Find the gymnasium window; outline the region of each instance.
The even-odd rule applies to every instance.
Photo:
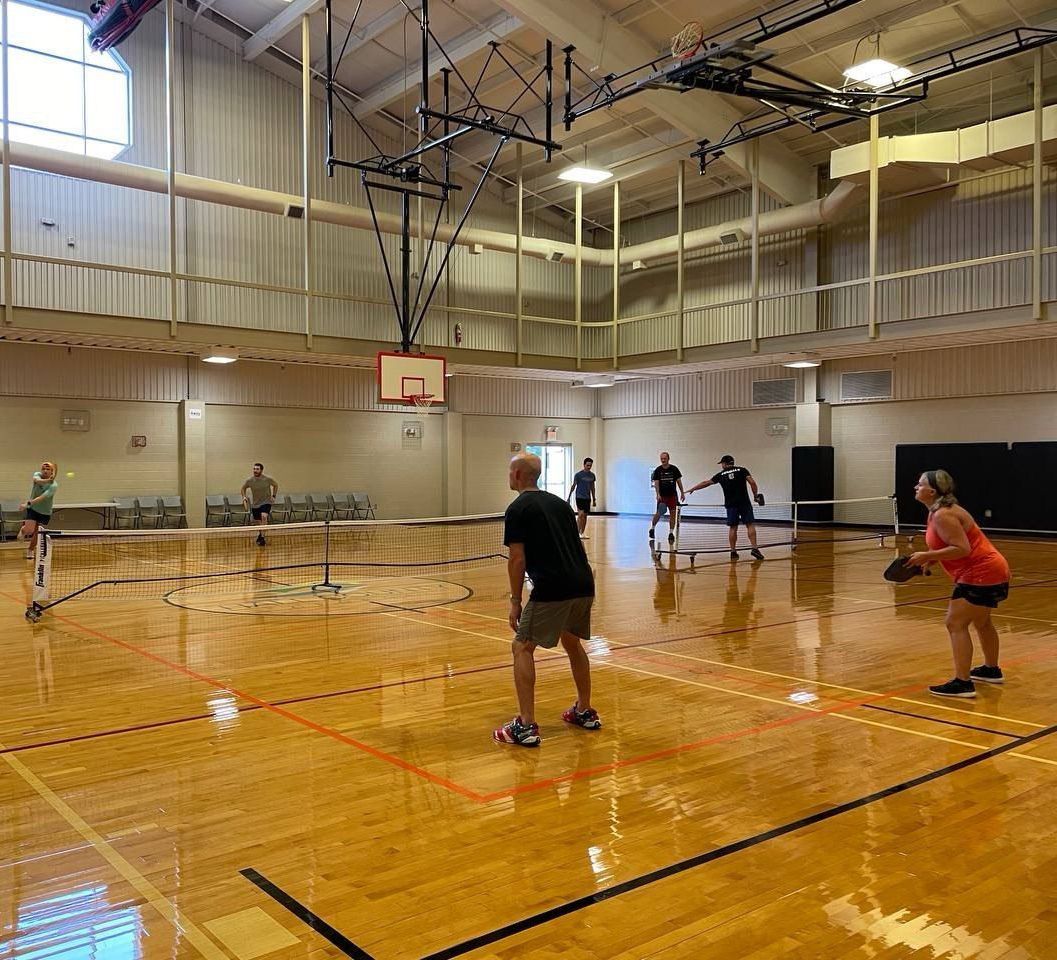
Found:
[[[10,115],[9,134],[11,140],[112,160],[121,154],[130,144],[130,71],[122,59],[112,51],[97,53],[88,45],[89,21],[79,13],[23,0],[9,0],[8,33],[8,55]],[[0,95],[0,121],[4,103]]]

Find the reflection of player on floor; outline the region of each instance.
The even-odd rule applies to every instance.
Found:
[[[718,463],[723,469],[708,480],[700,482],[689,489],[687,495],[715,484],[720,484],[723,489],[731,559],[738,559],[737,547],[737,531],[740,524],[744,523],[752,549],[750,554],[754,559],[763,560],[763,555],[758,548],[754,513],[745,484],[749,486],[758,505],[763,505],[764,499],[760,493],[756,482],[747,468],[736,466],[732,455],[724,455]]]
[[[522,453],[510,461],[509,486],[519,494],[506,510],[504,542],[509,549],[508,572],[510,588],[509,624],[515,635],[513,643],[514,678],[520,714],[492,734],[498,743],[535,747],[540,743],[539,729],[534,717],[535,647],[554,648],[560,641],[568,656],[577,692],[577,702],[562,714],[563,721],[588,730],[598,730],[602,724],[590,703],[591,690],[590,663],[580,640],[590,639],[590,623],[594,592],[594,578],[567,504],[558,497],[536,487],[542,468],[540,457]],[[528,603],[522,608],[522,593],[526,571],[534,585]]]
[[[594,461],[590,458],[585,458],[583,462],[583,469],[575,474],[567,500],[571,500],[575,492],[577,516],[577,525],[581,539],[586,539],[585,533],[587,522],[592,506],[597,506],[595,491],[596,476],[592,471]]]
[[[677,487],[681,499],[685,499],[682,482],[682,474],[678,467],[670,463],[670,456],[668,452],[660,452],[660,465],[651,473],[651,483],[654,488],[656,497],[656,506],[649,530],[649,538],[654,540],[656,524],[667,509],[669,522],[669,542],[674,542],[674,533],[678,504],[676,493]]]
[[[244,506],[250,509],[253,522],[261,528],[256,540],[257,545],[262,546],[266,545],[263,528],[269,524],[271,509],[279,488],[277,482],[263,473],[263,464],[258,462],[253,465],[252,476],[245,480],[241,489],[241,493]]]
[[[668,552],[666,565],[662,566],[659,552],[654,555],[656,582],[653,598],[653,607],[662,623],[667,623],[673,614],[678,615],[680,611],[680,598],[682,591],[682,583],[677,580],[679,575],[676,566],[677,555],[673,552]]]

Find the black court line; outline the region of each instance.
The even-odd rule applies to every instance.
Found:
[[[1019,738],[1021,735],[964,723],[896,709],[864,702],[863,707],[893,714],[926,720],[950,726],[959,727],[985,733],[1003,736],[1015,739]]]
[[[449,960],[613,898],[780,837],[784,836],[980,763],[986,760],[1057,732],[1057,724],[903,782],[715,849],[658,869],[587,896],[581,897],[427,955],[421,960]]]
[[[297,917],[346,956],[361,960],[374,960],[369,954],[330,925],[294,898],[252,868],[246,868],[238,872]]]

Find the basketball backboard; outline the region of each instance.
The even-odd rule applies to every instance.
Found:
[[[378,402],[414,405],[416,397],[431,396],[434,404],[446,404],[446,360],[442,357],[414,354],[380,352],[377,357]]]

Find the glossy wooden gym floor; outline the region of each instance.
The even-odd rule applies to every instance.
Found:
[[[545,743],[536,751],[496,746],[489,732],[514,713],[503,564],[443,575],[474,589],[469,600],[412,612],[340,616],[337,605],[303,617],[199,612],[156,601],[72,600],[32,627],[22,619],[30,566],[14,551],[0,551],[0,956],[7,958],[442,958],[924,958],[1051,959],[1057,956],[1057,859],[1052,812],[1057,782],[1054,627],[1057,622],[1057,549],[1049,543],[1003,543],[1016,577],[998,618],[1008,683],[980,690],[976,701],[937,701],[924,688],[949,676],[943,577],[893,587],[879,578],[890,552],[862,543],[771,550],[765,564],[700,557],[695,571],[651,563],[642,520],[594,518],[587,543],[600,584],[592,647],[596,704],[606,726],[597,734],[564,727],[559,714],[573,699],[563,655],[539,656],[538,711]]]

